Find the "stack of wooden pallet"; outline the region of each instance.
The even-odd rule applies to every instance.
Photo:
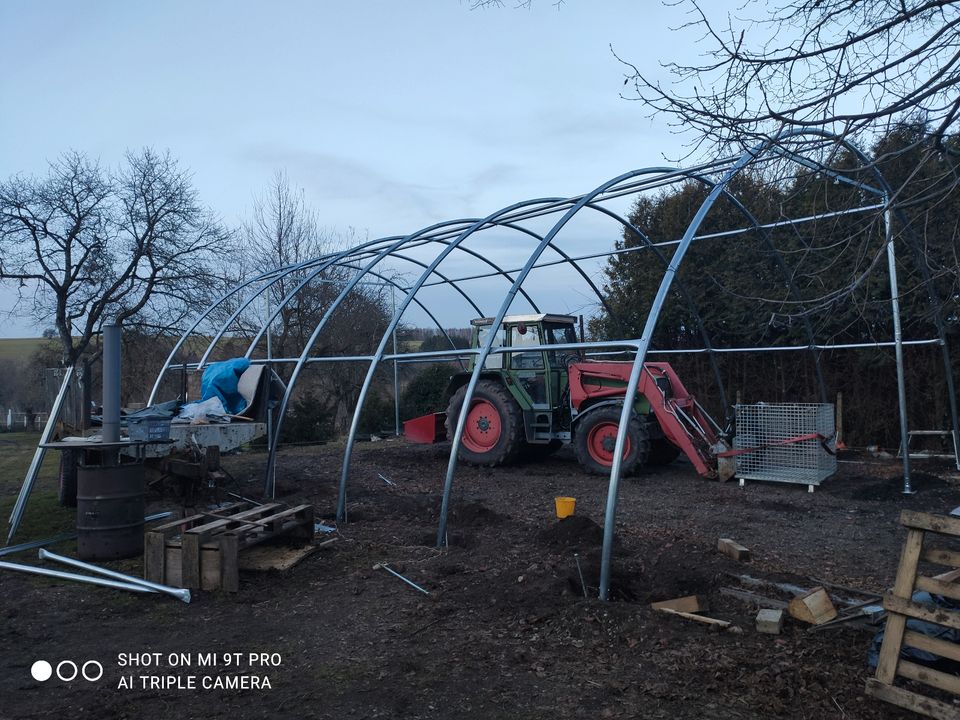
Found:
[[[239,589],[240,554],[245,549],[279,537],[309,541],[314,536],[314,513],[311,504],[288,508],[276,502],[252,507],[250,503],[234,503],[210,512],[203,512],[150,529],[146,534],[144,556],[145,576],[148,580],[173,586],[207,590],[221,589],[234,592]]]
[[[907,619],[915,619],[960,631],[960,612],[915,602],[912,598],[914,591],[922,591],[954,600],[960,600],[960,585],[956,581],[960,575],[960,551],[954,548],[924,548],[925,540],[932,541],[939,539],[955,544],[960,536],[960,519],[911,511],[902,511],[901,522],[908,530],[893,590],[884,597],[883,605],[888,614],[885,632],[875,677],[867,681],[867,693],[904,708],[941,720],[956,720],[960,715],[960,677],[924,666],[901,657],[902,646],[908,646],[960,663],[960,645],[907,629]],[[893,684],[898,677],[921,683],[945,692],[947,700],[936,699]],[[918,575],[918,565],[920,561],[953,568],[953,570],[934,576]],[[950,701],[949,695],[957,696],[957,700]]]

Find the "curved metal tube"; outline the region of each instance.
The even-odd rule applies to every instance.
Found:
[[[476,231],[484,227],[496,225],[496,219],[506,213],[522,207],[542,204],[555,201],[551,199],[537,199],[522,202],[502,209],[484,219],[478,220],[447,245],[430,264],[411,287],[401,303],[397,307],[393,317],[378,346],[360,391],[360,397],[351,422],[342,468],[338,497],[337,518],[341,521],[345,521],[346,488],[350,466],[351,452],[359,424],[360,410],[369,388],[379,360],[383,356],[388,338],[397,325],[404,312],[413,298],[440,263]],[[519,281],[515,279],[510,289],[516,288]]]
[[[364,275],[392,252],[410,242],[436,229],[462,223],[462,220],[453,220],[436,224],[399,239],[379,251],[345,286],[341,292],[331,304],[312,333],[299,357],[289,380],[279,408],[275,430],[269,449],[266,471],[266,476],[271,477],[275,464],[277,447],[284,417],[296,382],[313,346],[329,319],[346,297],[360,281]],[[381,342],[386,342],[389,333],[385,333]]]
[[[640,376],[652,335],[673,280],[696,233],[708,213],[725,187],[736,174],[761,152],[766,142],[746,151],[713,188],[695,214],[677,248],[665,273],[652,304],[641,337],[638,341],[636,354],[624,397],[631,398],[636,394]],[[622,458],[625,447],[626,433],[633,409],[632,402],[624,402],[613,455],[605,513],[599,596],[601,600],[609,600],[610,567],[614,534],[619,482],[622,470]]]
[[[463,402],[463,408],[469,407],[484,364],[495,342],[504,317],[513,301],[519,288],[546,247],[573,216],[577,214],[583,207],[607,190],[629,179],[654,172],[657,170],[644,169],[628,172],[604,183],[591,192],[583,196],[558,220],[531,254],[503,302],[492,324],[489,336],[479,353],[470,379],[467,385]],[[461,412],[458,417],[456,429],[453,437],[450,457],[446,474],[437,535],[437,545],[442,546],[445,542],[449,503],[456,466],[458,450],[465,427],[467,412]],[[621,427],[621,437],[625,428]]]
[[[392,331],[389,327],[385,332],[381,346],[375,354],[367,373],[358,398],[345,447],[338,503],[337,517],[341,521],[345,520],[346,487],[348,482],[350,461],[362,410],[376,371],[382,359],[386,344],[386,339]],[[571,264],[595,292],[603,305],[611,315],[615,317],[599,290],[585,272],[561,249],[551,242],[547,245]],[[525,227],[510,223],[501,223],[492,218],[488,226],[506,227],[528,234],[539,242],[543,241],[543,237]],[[396,327],[409,303],[404,301],[392,319],[392,327]],[[535,312],[540,312],[533,300],[521,289],[520,291],[531,305]],[[423,282],[415,289],[419,291],[430,275],[429,269],[422,277]],[[460,250],[479,256],[473,251],[461,246]],[[461,236],[455,243],[461,242],[466,236]],[[513,281],[505,272],[504,276]],[[467,236],[473,231],[465,231]],[[434,269],[433,274],[440,274]],[[440,241],[452,244],[450,241]],[[556,201],[551,197],[550,202]],[[724,406],[726,406],[724,394]]]

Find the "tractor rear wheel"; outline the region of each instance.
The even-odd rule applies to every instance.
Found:
[[[576,455],[579,462],[589,473],[601,475],[609,475],[613,460],[616,441],[619,428],[622,408],[618,406],[607,406],[588,413],[586,417],[577,424],[573,442]],[[621,468],[622,475],[629,475],[645,465],[649,449],[649,442],[646,428],[636,416],[632,416],[627,428],[626,441]]]
[[[463,434],[458,454],[459,459],[471,464],[491,467],[510,462],[516,459],[523,445],[524,438],[523,423],[520,407],[504,386],[494,381],[480,380],[477,384],[468,410]],[[467,389],[464,385],[454,393],[448,404],[446,423],[447,437],[453,439]]]

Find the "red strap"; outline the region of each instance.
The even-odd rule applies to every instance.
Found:
[[[781,446],[813,439],[818,440],[825,451],[831,455],[837,454],[827,443],[828,438],[822,434],[816,433],[809,433],[784,440],[775,441],[755,447],[734,449],[718,453],[716,457],[731,457],[750,453],[770,447]]]

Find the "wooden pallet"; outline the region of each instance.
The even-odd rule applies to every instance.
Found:
[[[960,613],[913,602],[912,595],[918,589],[960,601],[960,585],[951,581],[958,575],[953,572],[934,577],[918,575],[918,565],[921,561],[960,569],[960,552],[955,550],[924,548],[924,539],[929,535],[955,539],[960,538],[960,519],[944,516],[904,510],[899,521],[908,529],[893,590],[884,597],[883,605],[888,614],[885,632],[875,676],[867,681],[866,694],[938,720],[956,720],[960,715],[960,707],[893,685],[897,677],[915,681],[960,697],[960,677],[932,669],[900,657],[901,648],[905,645],[930,652],[942,657],[960,662],[960,645],[914,632],[906,628],[907,619],[913,618],[960,630]]]
[[[152,528],[145,535],[144,565],[146,579],[176,587],[209,590],[221,589],[236,592],[239,588],[240,553],[245,549],[276,538],[311,540],[314,534],[314,515],[312,505],[301,505],[290,508],[274,503],[251,507],[249,503],[234,503],[211,513],[202,513]]]

